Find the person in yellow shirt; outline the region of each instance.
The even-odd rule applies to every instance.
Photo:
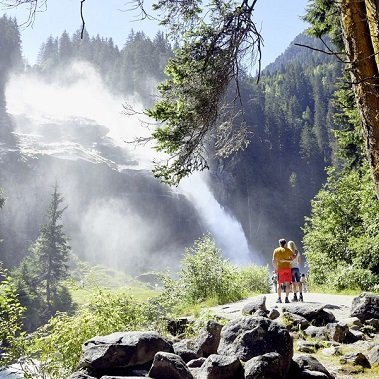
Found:
[[[288,303],[290,302],[288,298],[289,293],[290,289],[290,283],[292,279],[291,268],[291,263],[294,257],[293,252],[285,245],[287,244],[285,239],[279,239],[279,247],[274,250],[273,253],[272,263],[277,273],[277,288],[278,298],[277,303],[282,303],[281,296],[282,289],[282,285],[285,285],[285,289],[286,293],[285,302]]]

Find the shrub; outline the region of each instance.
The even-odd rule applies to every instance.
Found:
[[[340,291],[346,289],[353,290],[366,291],[370,291],[374,289],[375,285],[379,285],[379,278],[369,270],[363,268],[351,266],[347,266],[343,267],[340,267],[331,281],[333,287]]]
[[[240,286],[248,293],[269,293],[271,289],[270,286],[268,266],[261,267],[254,265],[248,265],[250,266],[243,267],[239,270]]]
[[[17,358],[20,353],[17,341],[18,336],[22,335],[21,331],[22,325],[22,317],[25,309],[21,305],[18,298],[13,280],[9,275],[6,269],[3,268],[0,262],[0,366],[6,365],[16,358]]]
[[[221,251],[216,247],[215,242],[209,235],[205,235],[202,239],[196,240],[193,247],[185,250],[181,271],[179,273],[179,280],[182,284],[184,291],[184,301],[191,303],[197,303],[209,298],[216,298],[220,304],[238,300],[243,298],[244,292],[238,284],[238,269],[227,260],[222,258]]]
[[[88,304],[81,307],[75,315],[71,316],[65,313],[59,313],[50,319],[48,323],[32,334],[29,343],[28,352],[31,357],[36,357],[42,363],[40,369],[45,376],[47,373],[49,378],[61,378],[73,371],[78,362],[81,352],[81,347],[84,342],[96,335],[106,335],[118,331],[123,331],[140,329],[144,329],[146,322],[142,306],[124,294],[116,294],[106,291],[98,291],[91,296]]]

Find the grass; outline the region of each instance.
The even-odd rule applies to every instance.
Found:
[[[360,379],[375,379],[379,378],[379,366],[375,366],[369,369],[368,368],[364,368],[358,365],[349,364],[340,364],[340,356],[324,356],[320,350],[312,355],[318,360],[329,370],[337,372],[336,379],[340,377],[344,377],[347,375],[350,377]],[[344,352],[341,353],[344,354]]]
[[[83,267],[77,268],[73,274],[72,278],[66,282],[74,302],[79,305],[84,304],[88,302],[88,297],[95,289],[105,289],[116,293],[120,293],[132,297],[138,301],[144,301],[156,296],[159,294],[159,289],[135,279],[129,275],[119,271],[101,266],[94,266],[90,267],[86,265]]]

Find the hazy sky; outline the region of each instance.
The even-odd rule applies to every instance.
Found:
[[[308,26],[299,19],[304,14],[308,0],[259,0],[256,9],[255,20],[260,27],[264,40],[264,44],[262,61],[263,67],[272,61],[285,50],[294,37],[303,31]],[[86,0],[84,4],[84,11],[87,30],[91,36],[98,34],[103,37],[112,37],[115,42],[121,49],[131,29],[138,31],[143,30],[148,36],[153,37],[160,28],[155,21],[139,21],[139,12],[135,10],[129,10],[131,6],[129,0]],[[22,28],[23,53],[31,64],[35,63],[36,56],[41,45],[49,35],[60,36],[65,29],[70,34],[81,28],[80,7],[80,0],[47,0],[47,9],[43,8],[38,13],[32,26]],[[28,14],[26,6],[20,7],[14,11],[7,11],[8,15],[16,16],[19,24],[26,23]],[[5,11],[0,5],[0,14]],[[152,0],[145,0],[146,5]]]

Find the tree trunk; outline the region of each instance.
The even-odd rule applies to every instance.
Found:
[[[350,71],[354,90],[360,114],[370,168],[372,170],[376,193],[379,200],[379,67],[379,30],[378,25],[379,19],[378,15],[379,5],[379,0],[341,0],[341,22],[345,47],[350,64]]]

